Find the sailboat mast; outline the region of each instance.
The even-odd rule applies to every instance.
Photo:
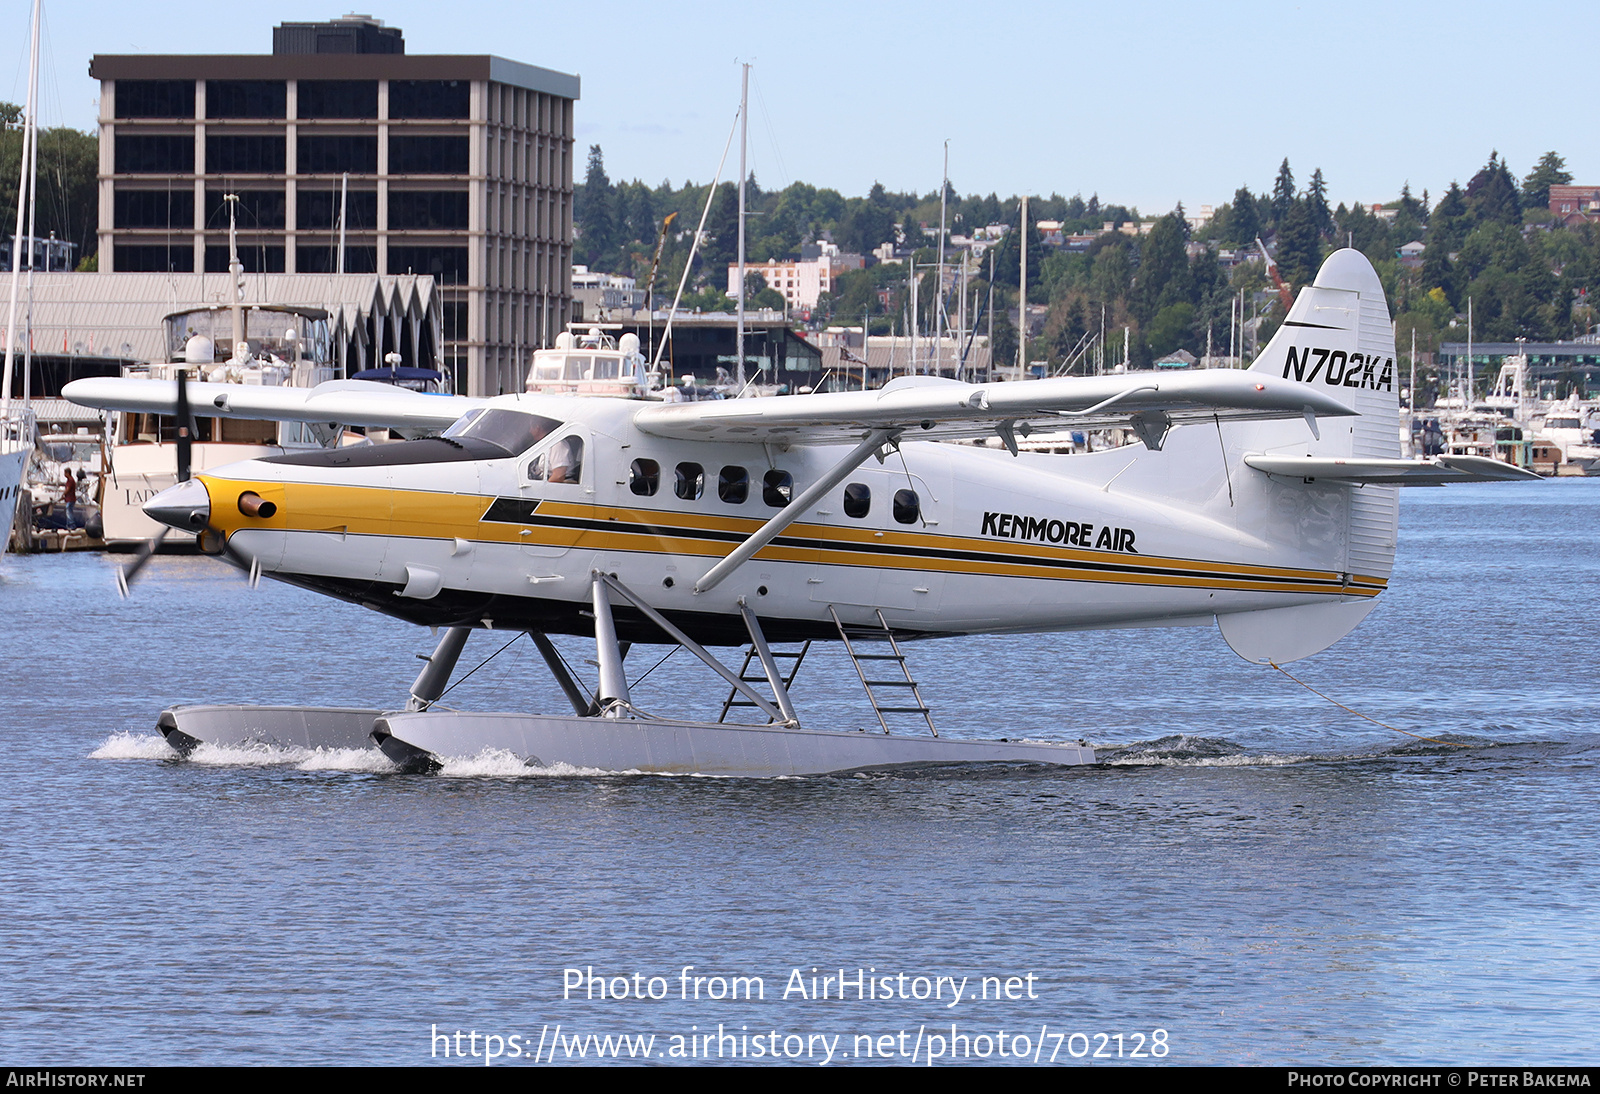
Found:
[[[740,176],[738,190],[738,273],[737,296],[737,388],[742,395],[745,385],[746,254],[746,211],[748,84],[749,64],[743,63],[742,68],[740,116]]]
[[[339,217],[339,230],[337,260],[337,273],[341,275],[345,274],[346,242],[346,221],[349,173],[345,172],[342,178]]]
[[[1019,334],[1018,365],[1018,379],[1025,378],[1027,367],[1026,345],[1027,339],[1027,288],[1028,266],[1027,244],[1028,220],[1028,196],[1022,196],[1019,240],[1020,252]]]
[[[942,374],[943,355],[943,319],[946,213],[946,206],[948,186],[948,139],[944,143],[944,160],[941,186],[940,205],[941,210],[935,293],[935,363],[933,374],[938,375]]]
[[[241,356],[240,346],[246,339],[245,326],[241,300],[243,266],[237,250],[236,215],[239,198],[237,194],[226,194],[225,199],[229,208],[229,247],[230,301],[232,346],[230,356]]]
[[[36,265],[34,249],[38,234],[36,218],[39,140],[36,114],[38,99],[37,18],[30,51],[29,98],[30,125],[33,134],[27,159],[27,168],[29,173],[28,198],[28,265],[24,315],[24,342],[23,401],[25,407],[31,406],[31,363],[33,344],[32,319],[34,273]]]
[[[9,415],[16,340],[16,318],[24,235],[24,199],[31,194],[33,151],[36,134],[35,116],[41,0],[34,0],[32,19],[28,95],[23,124],[23,144],[20,169],[16,225],[12,248],[12,273],[6,334],[6,348],[0,392],[0,418]],[[31,247],[29,253],[31,267]]]

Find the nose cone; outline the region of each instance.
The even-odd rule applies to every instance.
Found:
[[[210,497],[203,483],[195,479],[190,479],[160,492],[143,505],[143,512],[153,519],[180,531],[199,532],[207,526],[210,516]]]

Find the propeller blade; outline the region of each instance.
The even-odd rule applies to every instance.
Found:
[[[191,411],[187,388],[188,370],[179,368],[177,372],[177,405],[176,409],[177,421],[177,482],[187,481],[191,476],[191,447],[196,424]]]
[[[124,598],[128,598],[130,585],[160,546],[171,529],[164,526],[158,534],[146,543],[132,562],[127,567],[119,567],[116,572],[116,578],[119,594]]]

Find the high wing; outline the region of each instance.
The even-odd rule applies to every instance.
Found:
[[[635,422],[644,432],[679,439],[764,442],[788,445],[836,444],[860,439],[865,431],[901,431],[921,439],[955,439],[997,434],[1014,451],[1015,435],[1047,430],[1131,427],[1149,448],[1158,448],[1170,426],[1217,419],[1231,421],[1353,415],[1354,411],[1332,395],[1303,384],[1255,372],[1217,369],[1170,375],[1139,373],[975,385],[939,377],[902,377],[880,390],[647,406],[635,414]]]
[[[187,384],[189,400],[196,416],[281,421],[292,421],[402,430],[437,431],[449,426],[468,410],[488,404],[485,399],[419,393],[360,380],[335,380],[311,388],[271,387],[223,383],[191,382]],[[177,381],[112,378],[91,378],[72,381],[63,390],[64,397],[79,405],[119,412],[172,414],[177,403]]]

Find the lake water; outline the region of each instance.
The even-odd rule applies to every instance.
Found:
[[[1211,629],[948,640],[909,649],[945,733],[1090,739],[1106,763],[1082,769],[985,768],[776,781],[537,774],[488,758],[429,776],[397,774],[379,754],[211,753],[179,762],[150,727],[171,701],[397,704],[431,641],[424,631],[269,581],[254,591],[223,565],[198,557],[157,558],[127,602],[114,595],[111,558],[86,555],[0,559],[4,769],[0,1055],[15,1065],[372,1063],[491,1062],[511,1066],[633,1050],[657,1062],[710,1057],[831,1063],[1135,1059],[1184,1063],[1567,1063],[1593,1060],[1600,867],[1600,737],[1593,714],[1600,480],[1405,491],[1398,572],[1377,610],[1351,637],[1290,671],[1345,705],[1433,744],[1351,716],[1272,670],[1242,663]],[[565,709],[525,639],[462,684],[450,699],[479,709]],[[869,716],[846,663],[827,653],[806,664],[795,699],[812,727],[858,727]],[[634,692],[641,707],[688,715],[726,690],[680,653]],[[474,666],[505,640],[477,635],[461,663]],[[651,664],[665,649],[637,648],[629,664]]]

